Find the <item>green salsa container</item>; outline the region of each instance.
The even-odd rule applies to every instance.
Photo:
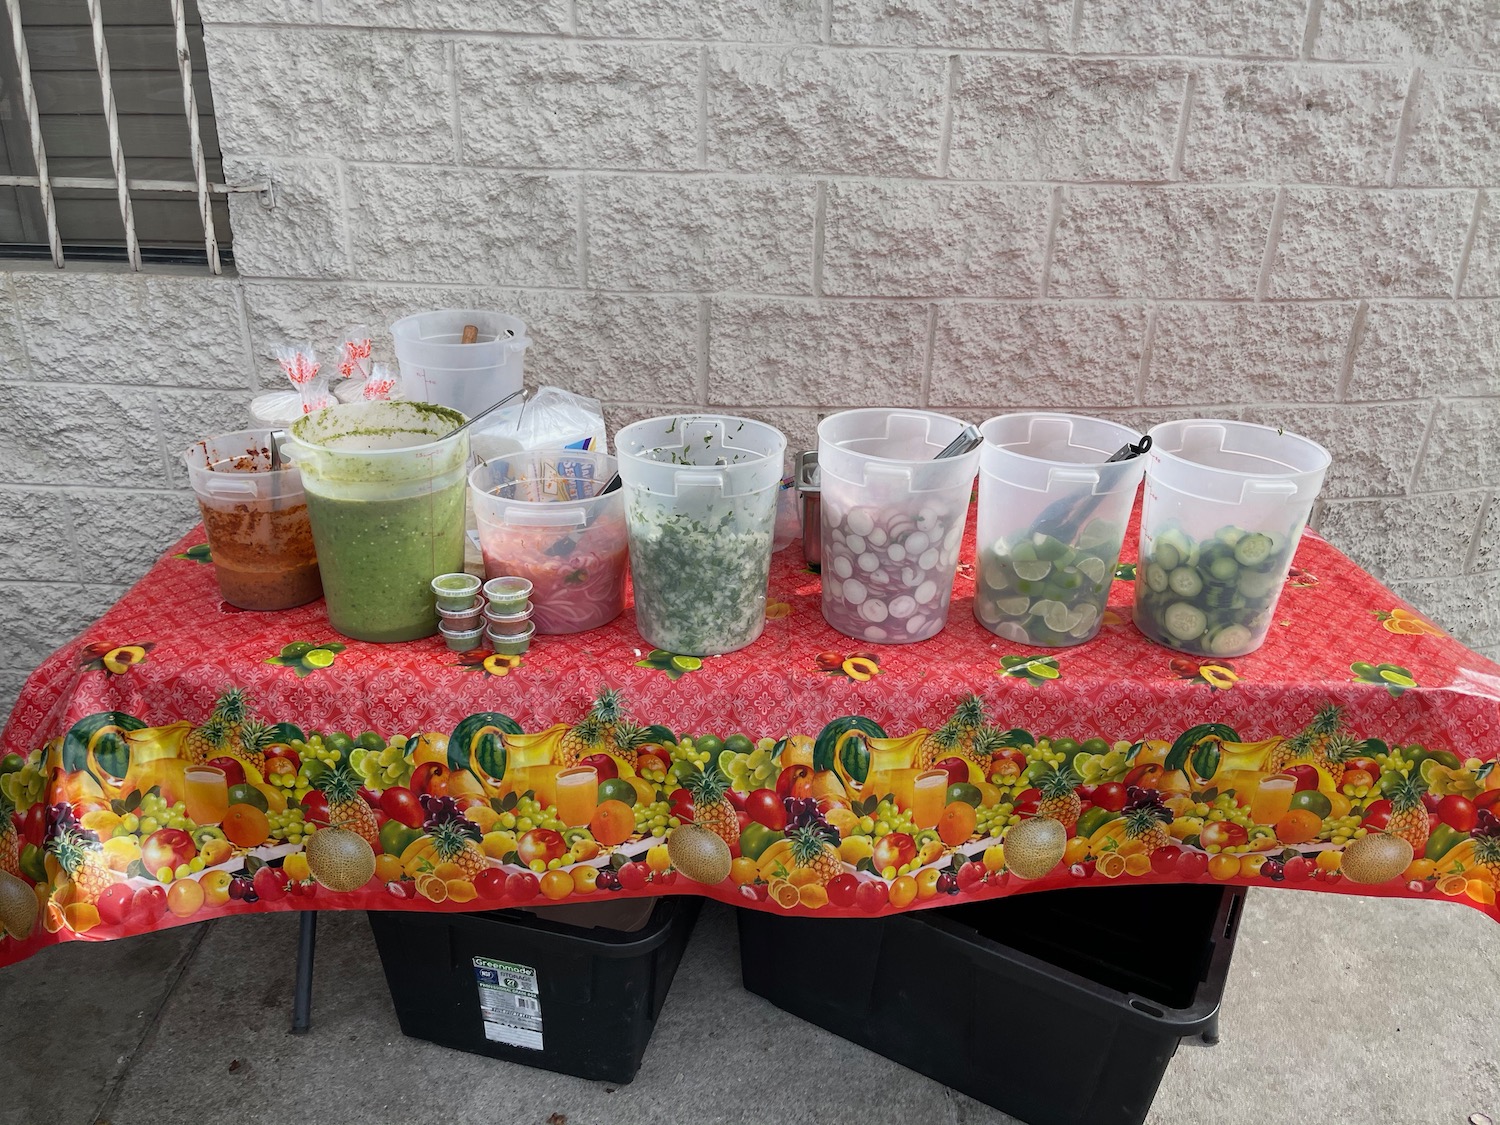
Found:
[[[431,582],[437,575],[461,571],[464,559],[464,516],[468,435],[447,436],[466,419],[459,412],[433,404],[406,402],[366,402],[336,406],[305,416],[292,426],[283,451],[301,470],[330,622],[339,633],[359,641],[394,642],[430,636],[439,628]]]

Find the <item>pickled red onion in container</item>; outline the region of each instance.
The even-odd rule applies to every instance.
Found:
[[[486,579],[511,574],[532,581],[533,622],[539,634],[579,633],[609,623],[624,610],[628,543],[622,490],[600,494],[616,472],[616,458],[599,452],[570,449],[520,451],[501,456],[475,468],[470,475],[471,497],[477,521]]]

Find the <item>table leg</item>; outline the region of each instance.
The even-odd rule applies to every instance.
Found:
[[[1200,1036],[1202,1043],[1206,1046],[1216,1046],[1220,1040],[1220,1016],[1216,1010],[1210,1023],[1203,1031]]]
[[[300,925],[295,975],[293,1017],[291,1030],[295,1035],[309,1031],[312,993],[312,985],[316,932],[316,911],[300,911]]]

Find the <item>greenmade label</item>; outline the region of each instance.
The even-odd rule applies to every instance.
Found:
[[[474,956],[473,963],[485,1036],[488,1040],[522,1048],[536,1050],[543,1050],[543,1026],[536,969],[526,966]]]

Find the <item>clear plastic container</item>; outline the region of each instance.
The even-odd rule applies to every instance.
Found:
[[[624,611],[628,550],[623,489],[600,495],[616,471],[616,459],[604,453],[579,450],[513,452],[475,468],[468,477],[487,577],[517,576],[529,579],[537,631],[544,634],[575,633],[603,626]]]
[[[467,433],[449,437],[465,416],[444,407],[413,402],[372,402],[340,405],[307,416],[292,426],[283,450],[301,469],[331,624],[339,632],[353,639],[382,642],[400,641],[433,635],[439,623],[431,582],[438,575],[463,569],[465,482],[468,447]]]
[[[234,432],[197,441],[181,455],[201,510],[216,576],[224,600],[239,608],[261,611],[281,610],[305,604],[322,596],[322,586],[301,475],[295,467],[286,462],[272,468],[271,430],[259,429]]]
[[[863,409],[840,412],[819,423],[818,463],[821,480],[821,552],[823,616],[832,627],[849,636],[875,643],[906,643],[924,640],[938,633],[945,624],[979,455],[978,448],[957,457],[933,460],[968,424],[957,418],[918,410]]]
[[[1331,459],[1326,449],[1305,438],[1268,427],[1230,421],[1190,420],[1163,424],[1151,429],[1135,591],[1135,623],[1150,640],[1197,655],[1232,657],[1247,654],[1261,645],[1269,629],[1288,569]]]
[[[471,416],[523,387],[524,352],[530,343],[523,320],[494,311],[443,309],[415,314],[396,321],[391,328],[402,381],[402,393],[408,398],[439,404]],[[464,328],[473,325],[478,333],[474,343],[462,343]]]
[[[716,415],[680,415],[643,420],[621,429],[615,438],[625,500],[637,625],[642,637],[654,646],[678,654],[701,656],[730,652],[751,644],[764,629],[766,596],[786,438],[774,427],[749,419]]]
[[[1113,422],[1057,413],[1015,413],[988,419],[981,428],[985,441],[980,451],[974,615],[981,625],[1000,636],[1024,644],[1053,647],[1081,644],[1097,634],[1114,577],[1129,517],[1146,464],[1143,456],[1106,464],[1121,447],[1139,440],[1138,432]]]

